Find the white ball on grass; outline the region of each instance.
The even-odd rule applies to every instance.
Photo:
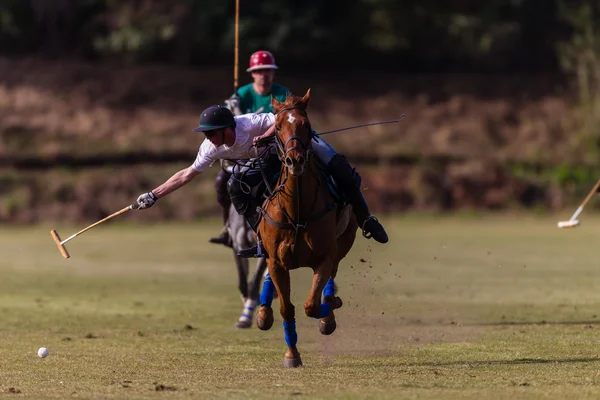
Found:
[[[48,356],[49,354],[49,350],[47,348],[43,347],[41,347],[40,349],[39,347],[38,353],[37,353],[40,358],[44,358]]]

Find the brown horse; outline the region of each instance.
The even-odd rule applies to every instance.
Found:
[[[275,137],[280,158],[282,162],[281,173],[272,195],[263,205],[263,217],[258,228],[266,253],[270,256],[267,260],[269,275],[265,281],[261,295],[261,305],[257,317],[257,326],[264,331],[273,325],[273,312],[271,305],[274,285],[280,300],[280,311],[282,315],[286,342],[288,346],[284,360],[284,367],[297,367],[302,365],[300,354],[296,346],[297,338],[294,306],[290,300],[290,271],[302,267],[311,267],[314,272],[311,291],[304,306],[306,316],[320,319],[320,330],[322,334],[332,334],[336,327],[333,310],[342,306],[341,298],[335,296],[334,281],[340,261],[347,255],[354,243],[358,226],[349,205],[339,211],[328,188],[328,183],[319,168],[319,161],[311,150],[312,132],[306,110],[310,99],[310,88],[303,97],[289,96],[283,103],[271,98],[276,120],[277,133]]]

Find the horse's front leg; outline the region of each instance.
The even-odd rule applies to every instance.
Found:
[[[237,328],[243,329],[251,327],[254,310],[258,299],[250,297],[247,279],[249,266],[247,260],[236,255],[234,250],[234,257],[238,274],[238,286],[244,307],[242,314],[235,326]]]
[[[238,328],[251,328],[253,316],[257,305],[259,302],[259,288],[264,274],[267,268],[266,259],[260,258],[256,265],[256,270],[251,280],[247,284],[247,297],[244,302],[244,308],[243,312],[235,326]],[[270,308],[271,301],[266,301],[269,305]],[[248,259],[243,259],[247,263]],[[267,285],[272,284],[270,281]],[[268,287],[265,292],[269,291]],[[271,294],[273,291],[271,288]]]
[[[280,312],[283,319],[284,334],[286,343],[288,347],[284,359],[284,367],[291,368],[302,366],[302,362],[300,354],[296,346],[297,342],[297,337],[295,315],[295,310],[290,298],[291,296],[290,272],[281,265],[274,262],[269,262],[268,265],[270,274],[279,296],[280,304]]]
[[[265,279],[268,273],[266,259],[264,258],[258,258],[256,265],[256,269],[252,278],[248,284],[248,295],[249,299],[252,299],[258,301],[259,299],[260,291],[259,289],[264,275]]]
[[[235,249],[233,252],[237,271],[238,275],[238,286],[243,304],[248,298],[248,281],[247,283],[249,268],[249,263],[247,259],[237,256]]]

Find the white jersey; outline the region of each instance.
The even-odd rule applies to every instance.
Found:
[[[217,147],[207,139],[203,141],[200,147],[196,158],[192,166],[194,170],[201,172],[212,165],[216,161],[223,159],[240,160],[244,160],[256,157],[256,153],[253,144],[253,138],[264,134],[275,122],[275,115],[271,113],[267,113],[255,114],[251,113],[234,117],[236,122],[236,129],[235,127],[236,138],[234,144],[230,146],[224,144]]]

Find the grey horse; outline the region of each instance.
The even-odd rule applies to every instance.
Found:
[[[258,258],[256,264],[254,274],[250,280],[248,280],[249,272],[249,259],[237,256],[238,251],[255,245],[255,235],[253,231],[246,221],[244,216],[237,213],[231,206],[227,223],[227,227],[232,242],[234,259],[238,272],[239,288],[244,308],[242,313],[238,321],[235,325],[236,328],[250,328],[252,324],[254,312],[259,301],[260,287],[263,277],[267,271],[267,264],[265,258]]]
[[[247,258],[243,258],[237,255],[238,251],[254,246],[256,240],[254,232],[246,220],[244,216],[239,214],[232,205],[230,208],[228,219],[226,225],[232,244],[233,255],[238,273],[238,286],[243,304],[244,308],[235,327],[240,329],[249,328],[252,326],[254,312],[259,301],[260,287],[263,277],[267,272],[267,264],[265,258],[258,258],[256,262],[256,266],[254,274],[250,280],[248,279],[250,270],[249,261]],[[231,174],[236,163],[231,161],[223,160],[220,166]]]
[[[228,220],[226,224],[232,243],[234,260],[238,271],[239,288],[244,308],[240,317],[234,327],[242,329],[251,327],[255,309],[259,301],[260,287],[263,277],[267,272],[266,258],[258,258],[254,274],[250,280],[248,280],[249,272],[249,260],[238,256],[238,251],[252,247],[256,242],[255,234],[243,215],[238,214],[233,205],[229,211]],[[241,115],[242,113],[239,107],[239,99],[235,95],[224,102],[234,115]],[[237,163],[233,161],[221,160],[221,167],[231,174]],[[262,112],[262,108],[256,112]]]

